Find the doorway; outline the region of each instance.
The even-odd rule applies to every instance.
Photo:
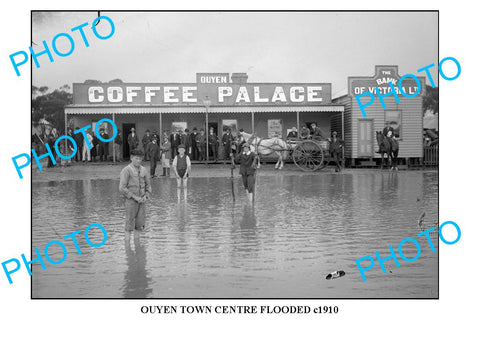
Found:
[[[358,137],[357,141],[358,151],[358,157],[373,157],[373,119],[358,119]]]
[[[208,125],[208,129],[207,134],[209,134],[209,131],[212,126],[214,130],[214,132],[218,137],[218,123],[216,122],[209,122]]]
[[[130,157],[130,153],[128,141],[128,136],[130,133],[131,128],[135,128],[136,131],[136,125],[133,123],[123,123],[122,126],[122,131],[123,145],[122,149],[123,153],[121,155],[121,160],[124,160],[125,158],[129,159]]]

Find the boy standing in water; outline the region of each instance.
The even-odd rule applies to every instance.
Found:
[[[145,215],[146,217],[145,204],[146,200],[150,198],[151,194],[151,187],[150,180],[146,168],[141,165],[144,153],[140,150],[133,150],[131,153],[131,163],[121,170],[119,190],[125,196],[126,225],[125,227],[126,231],[141,230],[145,230]]]
[[[185,147],[182,143],[178,147],[178,155],[174,158],[172,166],[175,175],[177,180],[177,189],[182,187],[186,188],[187,186],[188,176],[191,170],[191,164],[189,156],[185,155]]]
[[[258,159],[256,154],[250,150],[250,145],[246,141],[242,146],[242,152],[237,155],[237,160],[240,164],[240,174],[242,177],[243,184],[246,191],[249,203],[253,203],[253,197],[255,185],[255,173],[258,166]]]

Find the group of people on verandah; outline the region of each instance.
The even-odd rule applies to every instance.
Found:
[[[242,138],[238,135],[234,135],[229,127],[225,130],[220,140],[215,133],[213,127],[209,129],[208,136],[203,128],[199,130],[194,127],[192,131],[179,129],[174,131],[169,135],[164,131],[162,138],[155,129],[152,134],[148,129],[141,139],[134,127],[130,129],[127,139],[129,154],[134,150],[140,149],[144,152],[143,161],[150,161],[151,176],[155,176],[157,162],[161,162],[162,176],[170,176],[171,161],[177,156],[179,145],[185,146],[185,153],[191,161],[206,161],[207,144],[208,142],[208,161],[217,162],[221,156],[224,163],[230,160],[230,155],[241,151]],[[123,147],[122,132],[119,128],[113,142],[105,142],[98,138],[91,128],[86,131],[86,140],[82,134],[74,134],[72,128],[68,128],[67,135],[74,139],[77,146],[76,155],[71,159],[66,160],[60,159],[53,149],[52,153],[56,156],[57,164],[68,165],[73,161],[80,162],[103,162],[113,159],[113,155],[109,155],[110,143],[115,143],[113,150],[117,161],[123,161],[122,153]],[[287,136],[287,141],[311,139],[318,140],[327,140],[318,126],[312,122],[310,130],[305,123],[301,126],[300,134],[294,126]],[[32,135],[32,146],[39,155],[45,153],[45,142],[53,146],[60,135],[54,127],[49,134],[41,137],[36,134]],[[342,149],[344,144],[335,131],[329,139],[330,151],[336,166],[336,172],[341,170],[340,162],[342,158]],[[65,155],[70,154],[74,149],[72,143],[68,140],[59,144],[60,152]],[[101,126],[98,131],[103,139],[109,139],[109,133]],[[52,160],[48,157],[47,167],[54,167]],[[76,126],[75,130],[80,129]]]
[[[155,129],[152,134],[147,130],[141,140],[133,127],[129,133],[127,142],[129,147],[129,151],[136,149],[141,145],[145,154],[144,160],[148,161],[150,158],[148,147],[154,139],[162,152],[171,154],[167,155],[167,159],[172,159],[176,156],[179,145],[184,145],[186,154],[194,161],[203,161],[207,159],[207,142],[208,144],[208,159],[215,162],[219,160],[219,150],[222,150],[223,159],[229,159],[229,155],[231,151],[231,145],[234,139],[230,129],[227,129],[220,140],[215,133],[213,127],[209,129],[208,136],[203,128],[199,130],[195,126],[191,132],[188,128],[184,129],[176,129],[169,136],[165,130],[161,139],[159,135]]]
[[[111,138],[105,128],[101,127],[98,130],[101,139],[97,137],[92,128],[85,130],[86,140],[81,133],[74,134],[72,128],[67,128],[67,136],[74,140],[77,147],[76,151],[72,158],[68,159],[61,159],[56,153],[53,147],[56,141],[61,137],[56,128],[52,128],[40,135],[36,133],[32,135],[32,147],[38,155],[45,154],[47,150],[45,145],[48,144],[55,158],[56,164],[68,165],[74,162],[97,162],[95,161],[105,162],[109,160],[109,143],[102,140],[107,140]],[[59,150],[63,155],[71,155],[75,150],[74,146],[70,139],[65,139],[58,144]],[[47,167],[51,168],[55,166],[51,158],[47,156],[48,160]],[[121,140],[120,129],[115,141]],[[75,131],[80,129],[75,127]],[[118,155],[117,159],[120,159]]]

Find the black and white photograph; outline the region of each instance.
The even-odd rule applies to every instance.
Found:
[[[438,11],[239,12],[37,11],[31,12],[33,49],[55,33],[69,28],[75,40],[75,55],[55,59],[55,69],[47,68],[48,55],[38,56],[41,68],[32,67],[32,147],[38,155],[46,155],[48,143],[53,152],[32,165],[32,244],[43,244],[94,224],[86,237],[81,233],[62,239],[64,247],[51,245],[48,256],[59,263],[44,270],[41,263],[32,263],[32,298],[359,298],[439,298],[438,226],[439,222],[439,179],[438,74],[416,71],[438,61]],[[66,54],[72,46],[69,38],[59,36],[51,53]],[[84,42],[77,27],[84,22],[96,24],[84,29]],[[436,230],[417,236],[432,227]]]
[[[480,231],[477,225],[476,130],[480,120],[474,109],[479,68],[475,40],[477,10],[470,4],[432,1],[391,3],[379,0],[328,2],[306,0],[267,2],[246,0],[240,3],[213,0],[172,2],[85,1],[81,2],[29,1],[2,3],[0,26],[2,32],[0,96],[4,113],[1,138],[3,228],[0,240],[0,287],[2,338],[75,339],[261,339],[366,338],[370,339],[439,338],[469,339],[475,336],[477,293],[476,253]]]

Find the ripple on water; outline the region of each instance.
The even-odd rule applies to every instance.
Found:
[[[389,245],[396,247],[402,239],[418,234],[417,220],[422,211],[426,212],[425,225],[438,225],[438,177],[436,173],[406,172],[392,173],[373,171],[360,173],[338,174],[320,173],[316,176],[259,176],[254,210],[244,203],[245,195],[239,179],[235,179],[236,203],[232,199],[230,178],[192,178],[189,184],[187,199],[178,201],[175,181],[167,179],[153,180],[153,198],[147,205],[148,231],[129,237],[125,237],[123,200],[118,191],[118,180],[79,180],[32,184],[33,199],[32,214],[33,246],[40,247],[53,240],[97,221],[108,230],[108,242],[100,248],[90,248],[82,238],[78,238],[83,254],[77,255],[73,244],[67,244],[68,256],[65,262],[58,266],[49,265],[45,271],[34,264],[33,297],[306,297],[310,298],[343,297],[438,297],[438,253],[423,252],[417,261],[396,267],[392,260],[386,263],[392,272],[382,273],[378,267],[367,272],[368,281],[363,283],[354,260],[378,251],[386,257]],[[336,270],[345,270],[347,275],[337,280],[325,281],[325,275]],[[419,239],[422,249],[429,249],[427,243]],[[438,245],[437,233],[433,244]]]

